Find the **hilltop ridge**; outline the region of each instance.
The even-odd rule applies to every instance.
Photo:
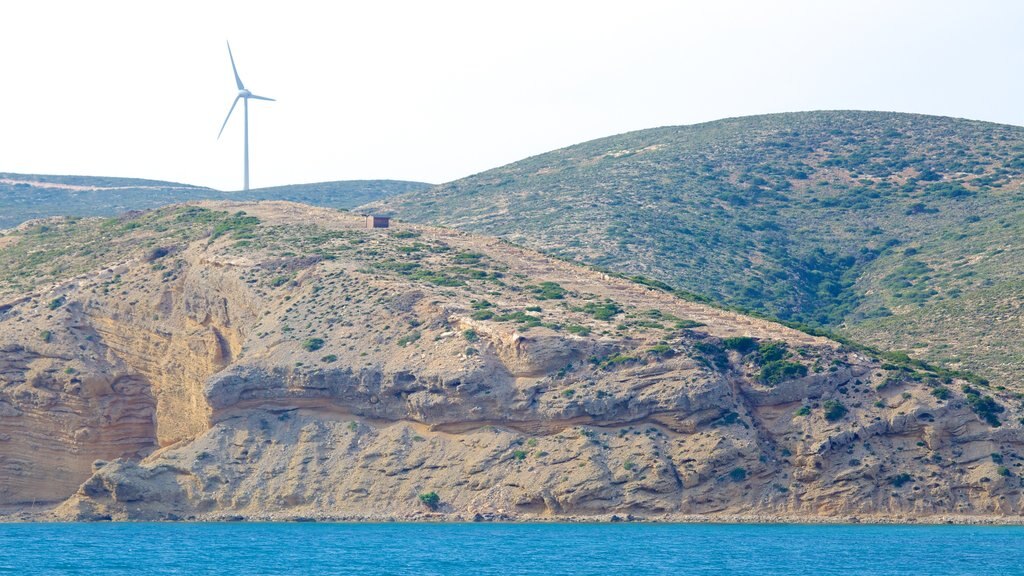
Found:
[[[884,348],[901,350],[913,358],[977,372],[1003,386],[1024,390],[1024,329],[1018,304],[1024,299],[1024,258],[1019,240],[1024,231],[1024,128],[951,118],[886,112],[822,111],[733,118],[689,126],[672,126],[632,132],[566,147],[436,187],[386,199],[366,207],[418,222],[437,224],[500,237],[531,248],[629,274],[640,274],[726,305],[841,334]]]
[[[264,200],[284,200],[342,209],[348,209],[393,195],[430,187],[425,183],[391,180],[360,180],[325,182],[252,189],[248,191],[221,191],[206,187],[144,179],[82,176],[39,175],[0,173],[0,229],[13,227],[28,220],[56,216],[112,216],[131,210],[144,210],[187,201],[212,200],[255,201]]]

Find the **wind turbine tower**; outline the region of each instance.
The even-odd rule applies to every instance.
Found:
[[[230,42],[227,46],[234,76],[238,91],[225,120],[218,134],[218,140],[224,130],[229,119],[239,99],[243,100],[244,120],[244,185],[243,190],[249,190],[249,147],[248,136],[249,132],[248,121],[248,103],[249,99],[272,101],[275,99],[256,95],[246,89],[238,74],[230,47]]]

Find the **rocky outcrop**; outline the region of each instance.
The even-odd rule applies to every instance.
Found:
[[[154,259],[145,246],[117,267],[103,268],[11,304],[0,320],[0,504],[59,503],[52,516],[65,519],[386,518],[530,518],[618,514],[662,518],[702,515],[889,518],[953,515],[999,518],[1020,514],[1022,430],[1018,404],[1002,392],[935,373],[879,363],[859,352],[778,325],[709,307],[486,239],[421,227],[363,231],[355,217],[294,204],[209,205],[211,212],[187,212],[205,222],[242,209],[261,223],[238,235],[199,236]],[[153,214],[137,232],[162,247],[181,213]],[[987,395],[998,411],[999,428],[978,416],[979,399]],[[439,502],[418,498],[436,492]],[[764,376],[776,368],[784,378]]]

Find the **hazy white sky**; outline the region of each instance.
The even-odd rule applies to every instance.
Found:
[[[252,187],[327,180],[385,178],[444,182],[562,146],[631,130],[760,113],[822,109],[896,110],[1024,124],[1024,2],[1011,0],[919,1],[664,1],[369,2],[53,1],[5,2],[1,9],[0,171],[145,177],[234,189],[241,188],[242,124],[238,109],[219,141],[215,136],[236,93],[224,41],[230,39],[240,74],[249,89],[279,102],[250,102]]]

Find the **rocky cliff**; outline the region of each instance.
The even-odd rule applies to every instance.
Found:
[[[519,518],[633,516],[676,519],[685,515],[824,518],[963,517],[1009,519],[1022,512],[1022,411],[1019,398],[924,366],[881,361],[867,353],[772,323],[677,298],[652,286],[559,261],[492,239],[411,224],[367,231],[358,217],[326,209],[276,203],[183,205],[111,220],[54,219],[28,223],[0,240],[0,505],[62,519],[373,518]]]

